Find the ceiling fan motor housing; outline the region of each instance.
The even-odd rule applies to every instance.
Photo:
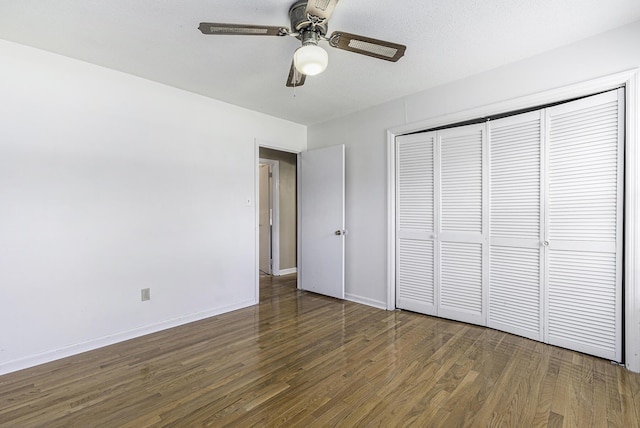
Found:
[[[305,13],[308,1],[306,0],[299,0],[291,6],[289,13],[292,30],[297,32],[300,34],[297,38],[304,41],[302,35],[307,32],[313,32],[321,36],[326,36],[328,29],[328,23],[326,19],[310,16]]]

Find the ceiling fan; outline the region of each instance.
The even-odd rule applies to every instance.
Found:
[[[327,41],[331,47],[393,62],[397,61],[405,54],[406,46],[390,42],[357,35],[340,31],[336,31],[327,37],[328,22],[339,0],[298,0],[289,9],[291,28],[275,26],[251,25],[201,22],[198,29],[205,35],[249,35],[272,36],[293,36],[300,40],[303,45],[295,51],[286,85],[289,87],[302,86],[307,76],[319,74],[325,69],[328,63],[328,53],[318,45],[320,41]]]

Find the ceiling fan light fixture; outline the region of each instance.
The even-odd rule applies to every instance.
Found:
[[[324,71],[328,64],[328,53],[322,48],[313,44],[308,44],[297,49],[294,54],[294,64],[297,70],[301,73],[308,76],[314,76]]]

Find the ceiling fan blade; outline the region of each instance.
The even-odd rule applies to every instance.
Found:
[[[276,36],[283,36],[289,34],[289,29],[285,27],[272,26],[252,25],[234,24],[201,22],[198,28],[203,34],[210,35],[253,35]]]
[[[327,21],[332,14],[339,0],[309,0],[305,12],[305,16],[309,14],[315,16]]]
[[[293,61],[292,62],[289,74],[286,85],[288,87],[296,87],[304,85],[306,76],[298,71],[295,67]]]
[[[332,47],[373,57],[393,62],[397,61],[405,54],[406,46],[390,42],[357,35],[338,31],[332,33],[329,39],[329,43]]]

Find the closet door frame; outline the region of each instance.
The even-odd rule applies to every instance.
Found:
[[[640,199],[637,194],[640,190],[640,94],[640,68],[623,72],[530,95],[438,117],[419,121],[387,129],[387,310],[395,310],[395,265],[396,259],[395,238],[395,179],[396,173],[395,160],[395,137],[399,136],[483,117],[524,109],[590,95],[623,86],[625,94],[625,172],[624,255],[625,268],[623,273],[624,289],[624,363],[629,370],[640,373],[640,292]]]

